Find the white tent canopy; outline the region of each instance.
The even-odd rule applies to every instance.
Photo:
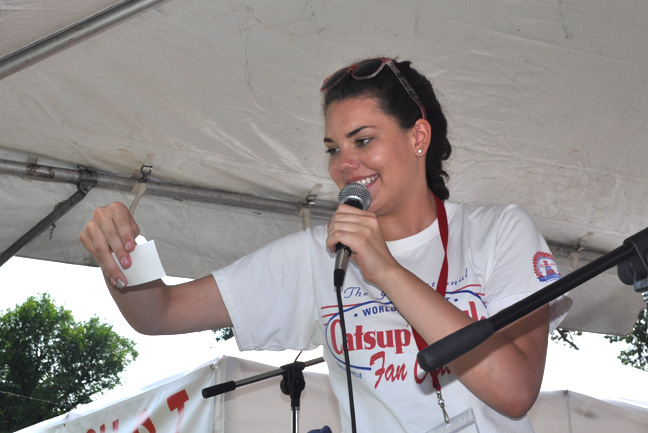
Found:
[[[112,18],[123,8],[153,7],[120,24],[106,19],[107,30],[79,42],[87,26],[72,27],[70,47],[55,37],[50,57],[33,48],[12,57],[16,51],[118,3],[106,0],[0,1],[0,149],[0,252],[6,249],[78,188],[62,181],[61,169],[85,169],[106,182],[87,193],[87,198],[20,252],[21,256],[83,264],[93,264],[77,238],[94,207],[119,199],[129,204],[135,196],[123,190],[140,178],[143,165],[151,168],[151,183],[135,214],[145,236],[155,239],[169,275],[199,277],[282,235],[301,229],[304,222],[298,211],[310,195],[316,195],[312,224],[322,224],[336,200],[337,189],[328,177],[322,143],[323,126],[318,89],[322,79],[338,67],[364,56],[387,55],[407,59],[432,79],[449,118],[454,152],[449,164],[451,200],[478,203],[517,203],[530,213],[558,256],[563,274],[569,272],[576,250],[581,264],[620,245],[624,239],[648,226],[648,184],[644,168],[648,159],[648,4],[643,2],[494,0],[442,1],[407,0],[395,1],[222,1],[186,0],[125,2],[101,16]],[[563,326],[597,332],[627,333],[644,304],[631,287],[621,285],[613,270],[572,292],[577,303]],[[175,187],[181,194],[166,194]],[[37,171],[33,163],[48,167]]]
[[[555,433],[559,432],[572,433],[615,432],[634,433],[644,433],[648,428],[648,411],[644,408],[617,401],[607,401],[570,391],[551,391],[541,392],[530,414],[536,433]]]

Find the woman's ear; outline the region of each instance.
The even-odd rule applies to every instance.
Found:
[[[413,128],[415,137],[415,141],[414,150],[417,156],[425,156],[427,152],[430,143],[431,135],[431,127],[428,121],[424,119],[418,119]]]

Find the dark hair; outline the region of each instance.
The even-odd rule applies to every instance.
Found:
[[[386,66],[375,78],[360,80],[353,79],[349,73],[324,93],[323,106],[325,113],[332,102],[358,97],[370,97],[375,98],[384,113],[394,118],[403,129],[410,129],[422,115],[418,105],[412,100],[390,68]],[[449,192],[445,183],[449,176],[443,169],[443,161],[447,160],[450,156],[452,148],[447,137],[447,121],[430,82],[427,78],[414,69],[409,61],[398,62],[394,60],[394,63],[414,89],[425,109],[431,128],[430,146],[426,154],[426,178],[429,189],[442,200],[449,199]]]

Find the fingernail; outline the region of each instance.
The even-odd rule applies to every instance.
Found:
[[[126,283],[120,278],[118,278],[116,283],[115,286],[119,289],[124,289],[122,288],[126,287]]]
[[[127,251],[131,251],[134,247],[134,242],[129,240],[129,241],[126,242],[125,247]]]
[[[129,264],[129,260],[128,257],[124,256],[120,258],[120,262],[123,267],[127,266]]]

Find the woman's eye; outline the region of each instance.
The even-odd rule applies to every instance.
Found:
[[[339,149],[337,148],[328,148],[324,151],[327,153],[332,156],[338,153],[339,151]]]
[[[363,147],[367,145],[371,140],[371,138],[362,138],[356,140],[356,146],[359,147]]]

